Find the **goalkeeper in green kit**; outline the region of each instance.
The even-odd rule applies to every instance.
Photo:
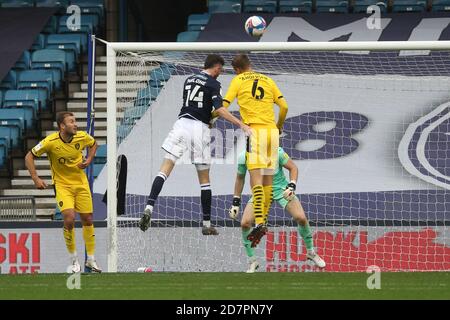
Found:
[[[298,224],[298,231],[303,240],[307,250],[307,258],[313,261],[319,268],[324,268],[326,264],[324,260],[315,252],[313,244],[312,233],[307,219],[301,204],[295,193],[297,177],[298,177],[298,169],[294,162],[290,159],[288,154],[280,147],[278,149],[278,165],[274,172],[273,185],[273,199],[279,203],[293,218]],[[251,198],[245,207],[241,222],[243,244],[249,259],[249,269],[245,272],[252,273],[258,269],[259,265],[254,253],[254,249],[251,245],[251,241],[247,239],[251,227],[254,221],[253,210],[253,199]],[[245,151],[240,154],[238,161],[238,170],[235,184],[233,204],[228,213],[233,220],[238,218],[241,201],[241,196],[245,181],[245,177],[247,170],[245,158]],[[289,172],[289,177],[291,182],[288,182],[282,168],[286,168]]]

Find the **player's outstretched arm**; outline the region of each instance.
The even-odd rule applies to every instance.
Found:
[[[298,168],[294,162],[290,159],[289,159],[287,163],[284,166],[289,172],[290,183],[287,185],[285,190],[283,193],[283,197],[288,201],[292,200],[295,196],[296,185],[298,176]]]
[[[234,191],[233,203],[231,208],[229,210],[229,214],[230,218],[235,219],[238,217],[240,208],[241,200],[241,196],[245,182],[245,175],[242,175],[238,173],[236,177]]]
[[[225,107],[221,107],[216,110],[218,115],[226,120],[227,120],[238,126],[244,131],[245,135],[250,136],[251,134],[251,128],[245,124],[229,112]]]
[[[34,155],[33,155],[30,150],[25,157],[25,164],[36,187],[36,188],[40,189],[44,189],[48,186],[47,185],[37,174],[34,162]]]

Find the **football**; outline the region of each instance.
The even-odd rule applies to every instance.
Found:
[[[258,16],[251,16],[246,20],[245,25],[245,30],[250,36],[257,37],[261,37],[264,32],[266,28],[266,22],[262,17]]]

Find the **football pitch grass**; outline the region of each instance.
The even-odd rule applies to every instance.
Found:
[[[437,272],[381,273],[381,289],[368,289],[366,284],[369,274],[363,273],[261,273],[250,274],[240,273],[172,273],[155,272],[151,273],[81,274],[80,281],[80,289],[69,290],[66,285],[69,275],[65,274],[5,275],[0,275],[0,299],[123,299],[194,300],[259,300],[342,299],[450,299],[450,272]]]

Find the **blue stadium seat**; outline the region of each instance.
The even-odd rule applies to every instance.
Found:
[[[426,11],[426,0],[394,0],[393,6],[392,7],[392,11],[395,12],[419,12]]]
[[[244,0],[243,3],[243,12],[248,13],[276,13],[277,11],[277,3],[276,1],[264,0]]]
[[[4,124],[3,121],[17,120],[23,133],[27,130],[33,128],[34,122],[33,118],[34,118],[33,110],[26,108],[4,108],[0,110],[0,124]]]
[[[241,13],[242,9],[241,0],[209,0],[208,3],[208,12],[212,14],[213,13]]]
[[[16,71],[12,70],[11,69],[8,73],[0,83],[0,89],[8,90],[11,89],[16,89],[17,87],[17,75]]]
[[[36,50],[40,50],[44,48],[45,48],[46,41],[45,40],[45,35],[43,34],[38,34],[33,43],[31,47],[32,52],[33,51]]]
[[[63,45],[63,47],[57,49],[67,50],[68,49],[72,49],[76,51],[77,56],[81,54],[83,51],[82,46],[87,44],[83,44],[83,37],[79,34],[51,34],[47,36],[47,47],[48,49],[50,45]]]
[[[78,5],[81,9],[81,13],[84,14],[95,14],[99,16],[100,20],[104,20],[104,1],[102,0],[72,0],[71,3],[73,5]]]
[[[348,0],[317,0],[316,3],[316,11],[319,12],[344,13],[347,13],[349,8],[348,4]]]
[[[53,34],[57,32],[58,28],[58,20],[56,16],[51,16],[49,20],[42,31],[40,32],[47,34]]]
[[[35,3],[36,7],[55,7],[59,8],[57,12],[59,14],[64,14],[66,13],[66,9],[69,5],[69,0],[35,0]]]
[[[371,5],[376,5],[380,8],[380,12],[384,13],[388,11],[387,10],[388,5],[387,0],[355,0],[354,4],[353,5],[353,12],[356,13],[366,13],[367,11],[367,7]]]
[[[200,33],[200,31],[187,31],[179,33],[178,32],[177,38],[177,42],[195,42],[197,39]]]
[[[25,50],[22,54],[18,61],[16,63],[13,68],[15,70],[26,70],[30,69],[31,63],[31,55],[29,51],[27,50]]]
[[[1,142],[5,140],[4,139],[0,139],[0,168],[2,168],[6,166],[7,162],[8,150],[7,146],[3,143]]]
[[[78,30],[72,30],[67,27],[67,19],[71,16],[67,15],[61,16],[59,19],[58,29],[58,33],[70,33],[75,31],[76,32],[87,33],[87,34],[91,33],[91,34],[95,33],[99,23],[99,18],[97,15],[87,14],[83,14],[80,18],[80,25]]]
[[[17,87],[20,89],[35,89],[40,92],[44,92],[46,100],[50,100],[50,98],[54,90],[54,86],[53,73],[51,70],[27,70],[19,73],[18,79],[18,83]]]
[[[24,89],[22,90],[8,90],[5,94],[4,99],[3,108],[18,108],[29,109],[33,117],[36,118],[37,112],[43,109],[47,109],[46,96],[45,90],[39,89]]]
[[[208,22],[210,18],[210,14],[209,13],[206,13],[202,14],[193,14],[189,15],[188,20],[187,32],[188,31],[201,31],[204,29]]]
[[[433,0],[431,10],[435,12],[441,12],[450,11],[450,0]]]
[[[1,7],[7,8],[20,7],[34,7],[34,0],[1,0],[0,3],[1,3]]]
[[[7,137],[3,134],[2,133],[3,129],[0,129],[0,145],[2,145],[6,147],[7,153],[11,148],[11,141],[9,137],[9,129],[8,132],[8,137]],[[6,130],[5,131],[6,133]]]
[[[15,125],[0,125],[0,139],[1,137],[5,138],[10,141],[10,148],[18,148],[20,145],[21,140],[20,139],[20,127]]]
[[[282,13],[298,12],[305,13],[311,13],[312,11],[312,3],[311,1],[299,0],[280,0],[279,5],[279,12]]]
[[[3,91],[0,91],[0,109],[3,105],[4,95]]]
[[[68,64],[66,60],[66,53],[64,50],[54,49],[42,49],[44,50],[39,50],[32,53],[31,69],[40,69],[51,70],[53,73],[53,81],[55,90],[60,90],[62,81],[68,68]]]

